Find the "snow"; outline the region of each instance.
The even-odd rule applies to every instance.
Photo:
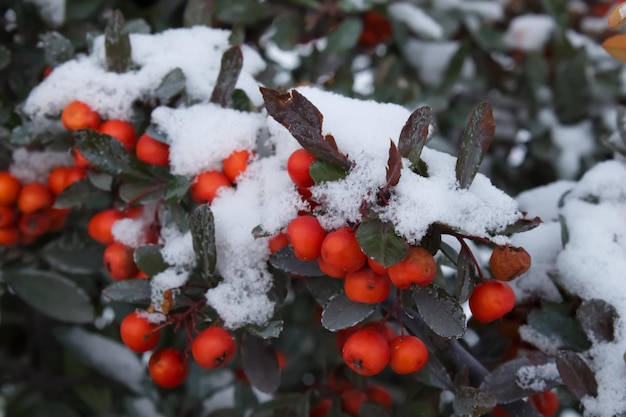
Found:
[[[134,219],[129,218],[125,219],[120,219],[113,224],[112,233],[115,241],[124,244],[124,245],[132,248],[136,248],[144,244],[147,230],[149,224],[143,219]]]
[[[23,184],[34,182],[47,183],[49,172],[54,168],[60,166],[72,166],[72,159],[68,152],[52,151],[53,150],[35,151],[30,151],[25,148],[16,148],[12,154],[12,162],[9,168],[10,173],[20,180]]]
[[[516,371],[516,382],[519,387],[526,390],[531,390],[537,392],[542,392],[547,390],[546,381],[555,380],[560,380],[560,378],[556,363],[549,363],[547,364],[534,366],[523,366]]]
[[[54,26],[59,26],[63,24],[65,20],[66,10],[66,0],[25,0],[26,3],[30,3],[35,5],[38,9],[40,15],[43,20],[48,23]]]
[[[504,11],[502,3],[495,0],[475,1],[453,0],[439,0],[433,3],[433,8],[447,11],[450,10],[457,10],[464,14],[462,15],[473,13],[485,19],[498,21],[504,17]]]
[[[395,21],[406,24],[410,30],[414,32],[415,34],[428,39],[442,39],[444,33],[441,25],[433,18],[427,14],[421,9],[410,3],[406,2],[399,2],[397,3],[393,3],[388,6],[388,12]]]
[[[178,266],[184,268],[191,268],[195,265],[196,259],[195,253],[193,249],[193,243],[191,233],[190,231],[183,233],[176,227],[172,225],[161,228],[161,238],[164,244],[160,251],[163,258],[166,263],[173,266]]]
[[[460,46],[459,42],[453,41],[427,41],[416,39],[408,39],[404,48],[404,56],[408,63],[418,70],[420,79],[425,83],[429,85],[436,86],[440,84],[451,59]],[[428,56],[428,59],[423,59],[424,56]]]
[[[516,49],[526,52],[538,51],[544,48],[551,36],[553,31],[556,27],[556,24],[552,17],[547,15],[533,14],[527,14],[518,16],[512,19],[506,32],[503,39],[506,44],[510,47]]]

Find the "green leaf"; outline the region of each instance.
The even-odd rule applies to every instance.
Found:
[[[187,2],[183,12],[183,25],[188,28],[194,26],[205,26],[212,27],[212,3],[205,0],[187,0]]]
[[[332,53],[342,53],[355,47],[363,29],[363,24],[361,19],[354,17],[345,19],[333,32],[331,32],[328,37],[328,41],[326,51]]]
[[[343,291],[344,287],[344,280],[325,276],[321,277],[312,277],[306,280],[305,284],[310,293],[316,300],[319,305],[323,306],[327,304],[331,297]]]
[[[460,45],[450,60],[447,68],[443,75],[443,79],[440,86],[438,88],[439,93],[443,96],[449,96],[451,90],[460,78],[465,61],[469,54],[471,48],[469,42],[465,42]]]
[[[118,190],[120,199],[128,204],[129,202],[136,203],[145,203],[158,200],[164,195],[165,184],[156,184],[152,181],[138,180],[127,180],[121,184]]]
[[[606,343],[614,341],[615,334],[615,322],[619,316],[615,308],[603,300],[599,299],[590,299],[582,302],[576,312],[576,316],[583,330],[591,340],[595,340]]]
[[[166,202],[175,204],[179,203],[184,198],[188,191],[190,187],[190,181],[187,177],[183,176],[175,175],[166,185],[164,197]]]
[[[213,0],[214,16],[220,21],[226,23],[234,23],[239,22],[245,24],[252,24],[271,16],[275,12],[268,3],[262,2],[255,0]]]
[[[309,172],[312,178],[316,184],[318,184],[329,181],[334,181],[338,180],[343,179],[348,175],[348,171],[343,168],[337,166],[321,160],[316,160],[309,166]]]
[[[570,316],[569,306],[562,304],[543,302],[541,309],[535,309],[530,312],[527,319],[527,324],[544,336],[551,337],[556,337],[561,340],[565,347],[580,352],[590,349],[591,345],[584,332],[580,323],[574,318]]]
[[[273,34],[272,39],[280,49],[287,51],[294,49],[298,42],[299,34],[300,36],[297,15],[284,13],[278,16],[272,23]]]
[[[83,178],[64,189],[55,199],[54,208],[62,209],[67,208],[79,207],[87,201],[93,198],[94,194],[99,192],[91,183],[91,181],[87,178]]]
[[[418,312],[428,326],[437,334],[443,337],[450,338],[459,338],[466,332],[466,317],[461,306],[457,300],[442,289],[432,285],[433,286],[423,287],[414,286],[413,295]]]
[[[596,397],[598,393],[598,385],[594,373],[580,356],[574,352],[568,351],[560,351],[557,355],[556,363],[559,374],[563,382],[574,396],[580,400],[587,396],[592,397]]]
[[[341,292],[332,296],[324,307],[322,315],[322,325],[327,329],[331,331],[336,331],[356,325],[371,315],[376,310],[376,305],[357,303],[348,299],[345,293]]]
[[[495,399],[490,394],[483,391],[478,388],[464,385],[456,386],[456,393],[454,403],[454,410],[457,415],[477,417],[481,416],[491,411],[496,404]]]
[[[221,66],[210,101],[213,103],[219,104],[223,107],[227,106],[233,92],[241,71],[243,63],[243,57],[241,49],[239,46],[233,46],[224,52],[221,61]]]
[[[53,68],[61,64],[74,58],[75,52],[72,42],[56,31],[51,32],[48,32],[42,37],[45,60],[48,65]]]
[[[213,214],[208,204],[203,204],[194,209],[190,216],[190,228],[192,236],[194,251],[205,280],[209,282],[215,270],[217,258],[217,252],[215,238],[215,227]]]
[[[588,63],[586,51],[584,47],[580,47],[570,56],[565,57],[556,64],[553,87],[553,94],[555,111],[561,123],[566,124],[573,124],[579,122],[588,117],[589,106],[588,104],[591,98],[591,90],[588,79]],[[571,87],[576,85],[576,89]]]
[[[89,332],[79,327],[58,327],[53,329],[54,336],[61,344],[74,353],[85,365],[89,366],[102,375],[126,387],[135,393],[141,393],[145,372],[145,368],[138,356],[125,346],[99,334]]]
[[[259,337],[263,339],[275,338],[279,337],[283,329],[284,325],[284,320],[273,320],[263,326],[255,325],[250,325],[246,326],[246,330],[251,334],[255,336]]]
[[[460,188],[465,189],[469,188],[474,178],[478,171],[483,158],[493,139],[495,131],[495,124],[492,106],[487,102],[480,102],[473,110],[462,136],[461,145],[456,165],[456,177]]]
[[[319,267],[317,260],[311,261],[304,261],[296,258],[291,247],[287,246],[274,253],[270,258],[269,261],[272,266],[282,271],[293,274],[306,277],[319,277],[325,275]]]
[[[552,15],[558,24],[562,27],[566,27],[569,13],[567,5],[567,1],[563,0],[541,0],[541,4],[548,14]]]
[[[239,381],[235,380],[234,387],[234,402],[237,414],[237,417],[246,417],[250,416],[250,412],[259,402],[257,397],[252,389],[252,386],[247,382]]]
[[[91,130],[80,130],[75,132],[76,136],[76,144],[81,154],[97,168],[111,175],[129,179],[146,179],[151,180],[152,176],[147,166],[138,160],[136,156],[125,149],[121,142],[108,135]]]
[[[427,106],[422,106],[414,111],[409,117],[401,131],[398,142],[398,149],[401,155],[409,159],[414,167],[419,166],[422,151],[428,139],[430,124],[431,124],[433,112],[431,108]]]
[[[290,93],[282,94],[278,91],[262,87],[260,89],[269,115],[289,130],[292,135],[300,144],[304,148],[319,159],[347,170],[352,166],[346,156],[340,153],[332,136],[322,134],[322,125],[323,117],[319,110],[305,97],[295,90]]]
[[[107,25],[105,31],[105,48],[106,54],[107,70],[112,72],[123,73],[129,70],[132,66],[131,47],[129,34],[124,17],[119,10],[114,10],[110,20]]]
[[[246,375],[254,387],[263,392],[268,393],[272,393],[276,391],[280,383],[280,372],[278,364],[278,359],[275,350],[269,342],[261,338],[248,334],[244,334],[242,342],[241,351],[243,368]]]
[[[1,70],[9,66],[11,62],[12,58],[12,53],[10,49],[3,45],[0,45],[0,70]]]
[[[455,281],[454,295],[460,303],[462,303],[468,300],[472,293],[475,285],[475,269],[472,254],[463,246],[459,254],[457,261],[457,275]]]
[[[42,249],[41,254],[46,261],[58,271],[69,274],[83,275],[87,275],[99,273],[102,269],[102,262],[104,250],[103,246],[88,238],[84,238],[76,234],[70,233],[65,233],[58,239],[51,241]]]
[[[178,67],[172,70],[165,75],[160,84],[154,92],[155,98],[159,100],[159,102],[167,105],[173,101],[177,97],[184,93],[186,86],[186,78],[184,72]]]
[[[416,379],[423,384],[443,390],[453,390],[454,384],[447,370],[437,357],[431,354],[425,366],[416,373],[415,374]]]
[[[143,272],[149,276],[153,276],[165,270],[170,267],[164,260],[161,253],[161,247],[158,245],[150,244],[136,248],[134,252],[134,260],[138,268]]]
[[[409,247],[406,241],[396,234],[393,224],[379,219],[369,219],[362,222],[355,233],[360,246],[364,253],[370,258],[386,267],[397,264],[403,261],[408,253]]]
[[[115,282],[102,290],[102,298],[108,302],[121,302],[146,305],[149,305],[151,300],[151,290],[150,281],[147,279],[129,279]]]
[[[54,272],[39,270],[32,268],[8,269],[3,271],[3,277],[17,295],[28,304],[43,314],[60,321],[79,324],[90,323],[94,320],[94,309],[90,299],[83,289],[79,287],[72,281]]]
[[[237,110],[245,112],[249,112],[254,111],[255,107],[250,100],[247,94],[243,90],[239,89],[235,89],[231,96],[231,107],[235,110]]]

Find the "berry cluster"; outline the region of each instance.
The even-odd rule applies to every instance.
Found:
[[[192,197],[198,204],[211,203],[217,196],[220,191],[223,187],[233,187],[236,183],[238,178],[246,169],[253,154],[247,150],[243,149],[234,151],[222,162],[222,170],[211,170],[202,172],[196,176],[191,186],[191,193]]]

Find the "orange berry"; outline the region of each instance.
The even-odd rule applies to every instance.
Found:
[[[490,280],[476,286],[469,300],[469,306],[474,318],[479,321],[485,323],[498,319],[502,317],[513,309],[515,305],[515,296],[514,292],[509,285],[503,282],[495,280]]]
[[[133,151],[135,147],[137,139],[135,129],[129,122],[120,120],[112,119],[101,124],[98,131],[111,136],[121,142],[128,152]]]
[[[15,204],[18,198],[21,188],[21,182],[7,171],[0,171],[0,205],[10,205]]]
[[[50,172],[48,176],[48,185],[51,191],[56,195],[60,194],[65,187],[65,178],[69,167],[63,166],[59,166],[54,168]]]
[[[389,364],[392,370],[400,374],[405,374],[415,372],[422,368],[427,363],[428,357],[428,351],[422,340],[414,336],[398,336],[390,342],[390,359]]]
[[[376,273],[380,275],[384,275],[388,274],[388,269],[381,264],[377,262],[371,258],[368,258],[367,261],[368,266]]]
[[[355,234],[349,227],[342,227],[327,234],[322,244],[321,251],[321,257],[326,263],[349,272],[357,271],[364,265],[367,259],[360,247]]]
[[[345,278],[344,283],[345,295],[351,300],[355,302],[370,304],[376,304],[386,300],[390,292],[391,286],[388,276],[375,274],[369,267],[365,267],[357,271],[348,273]]]
[[[47,212],[42,212],[40,213],[25,213],[21,215],[19,220],[18,227],[21,233],[26,235],[39,236],[45,233],[49,230],[51,224],[51,220]]]
[[[343,345],[342,354],[344,360],[351,369],[360,374],[366,376],[374,375],[382,371],[388,365],[390,358],[390,350],[388,342],[380,333],[370,329],[361,329],[350,336]]]
[[[157,325],[150,323],[146,317],[143,317],[136,312],[133,312],[126,316],[122,321],[120,327],[120,333],[123,343],[134,352],[141,353],[151,350],[156,346],[160,338],[160,331],[153,331]]]
[[[114,241],[112,232],[112,228],[115,222],[125,217],[124,214],[116,209],[108,209],[95,214],[90,220],[88,224],[88,233],[91,238],[106,245],[111,245]]]
[[[379,385],[370,385],[365,389],[365,393],[367,397],[368,401],[374,402],[379,404],[383,406],[388,409],[392,408],[393,404],[392,396],[387,389]]]
[[[156,384],[164,388],[173,388],[183,383],[188,373],[188,363],[184,353],[173,348],[167,348],[156,351],[150,358],[148,365],[149,373]]]
[[[118,242],[114,242],[105,249],[103,257],[104,264],[111,277],[116,280],[124,280],[132,278],[140,271],[134,261],[134,249]]]
[[[41,183],[36,182],[30,183],[23,186],[19,194],[17,202],[18,209],[23,213],[33,213],[50,208],[54,202],[54,196],[51,190],[45,185]]]
[[[72,148],[72,154],[73,162],[75,167],[83,168],[87,168],[92,166],[91,162],[85,158],[77,147]]]
[[[191,348],[194,360],[202,367],[208,369],[213,369],[227,364],[232,358],[235,352],[236,345],[234,339],[230,333],[221,327],[209,327],[198,334],[193,341]]]
[[[210,203],[219,195],[220,190],[224,187],[231,187],[232,184],[228,178],[220,171],[207,171],[197,175],[191,186],[191,194],[194,200],[199,204]]]
[[[309,169],[311,165],[316,159],[314,156],[304,149],[298,149],[291,154],[287,162],[287,170],[291,179],[298,187],[307,188],[315,184],[310,174]]]
[[[552,391],[547,391],[540,393],[536,394],[530,397],[530,401],[535,407],[543,417],[553,417],[558,410],[559,406],[559,400],[557,395]]]
[[[75,166],[67,169],[64,180],[64,185],[63,190],[78,181],[82,179],[87,177],[88,175],[87,171],[83,168]]]
[[[322,243],[326,234],[319,221],[316,217],[308,215],[297,217],[290,222],[287,228],[287,233],[295,255],[298,259],[305,260],[316,260],[320,255]]]
[[[397,287],[401,289],[409,289],[414,284],[421,286],[427,286],[434,280],[437,270],[437,265],[433,256],[426,249],[419,247],[412,247],[403,261],[398,264],[390,266],[387,269],[391,282]]]
[[[268,246],[271,254],[275,253],[279,250],[288,245],[289,241],[287,233],[281,232],[268,240]]]
[[[236,180],[246,169],[251,156],[249,150],[239,150],[231,153],[223,162],[223,171],[226,176],[231,182],[236,183]]]
[[[327,263],[320,257],[317,260],[319,268],[328,276],[335,278],[339,278],[342,279],[346,277],[347,272],[340,268],[334,266]]]
[[[309,410],[309,417],[326,417],[328,414],[332,405],[332,400],[328,398],[324,398],[313,407]]]
[[[15,207],[13,206],[0,205],[0,228],[6,228],[14,225],[17,219],[17,213]]]
[[[148,164],[160,166],[169,166],[169,145],[159,141],[146,134],[144,134],[137,140],[135,152],[138,159]]]
[[[359,412],[360,408],[367,400],[367,396],[364,392],[354,389],[350,389],[341,393],[340,397],[342,409],[345,412],[355,417],[359,416]]]
[[[98,129],[100,122],[100,118],[97,112],[96,112],[88,105],[80,101],[73,101],[66,106],[62,112],[61,116],[61,120],[64,126],[69,130],[90,129]]]
[[[19,240],[20,236],[19,229],[15,226],[11,227],[5,228],[0,228],[0,245],[5,246],[11,246],[17,244]]]

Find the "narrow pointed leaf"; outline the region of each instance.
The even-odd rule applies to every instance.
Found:
[[[75,52],[73,45],[69,40],[59,33],[55,31],[52,31],[45,34],[42,39],[46,63],[52,67],[55,67],[69,60],[74,58]]]
[[[86,292],[72,281],[56,273],[32,268],[25,269],[11,269],[3,271],[3,278],[20,298],[32,307],[47,316],[63,322],[82,324],[91,322],[95,319],[93,306],[89,297]]]
[[[402,156],[408,158],[413,166],[418,166],[423,148],[428,138],[429,129],[432,119],[432,109],[426,105],[415,110],[409,117],[401,131],[398,142],[398,150]]]
[[[208,204],[203,204],[194,209],[190,216],[190,229],[192,234],[193,246],[197,259],[205,280],[210,281],[210,278],[215,270],[217,257],[216,250],[214,216]]]
[[[322,325],[327,329],[331,331],[335,331],[352,326],[362,321],[371,315],[376,310],[376,305],[357,303],[348,299],[345,293],[341,292],[331,297],[325,306],[322,315]]]
[[[150,244],[136,248],[134,252],[134,260],[138,268],[143,272],[149,276],[153,276],[165,270],[170,266],[165,262],[161,253],[161,247],[158,245]]]
[[[151,290],[150,281],[146,279],[131,279],[129,280],[117,281],[102,290],[102,295],[103,299],[108,302],[122,302],[138,304],[149,305],[151,298]]]
[[[124,17],[119,10],[115,10],[105,30],[105,46],[107,67],[108,71],[123,73],[129,70],[132,64],[131,53],[131,46],[129,34]]]
[[[457,276],[455,282],[455,290],[454,294],[460,303],[467,301],[473,292],[474,286],[475,271],[472,257],[465,247],[462,247],[457,260]]]
[[[235,89],[236,84],[243,65],[243,55],[239,46],[233,46],[224,52],[222,57],[220,70],[210,101],[214,103],[219,104],[223,107],[226,107]]]
[[[317,158],[347,170],[351,165],[347,157],[339,152],[334,145],[334,141],[327,140],[322,133],[322,127],[323,117],[319,110],[307,99],[294,89],[291,93],[282,94],[278,91],[262,87],[260,89],[264,99],[266,109],[273,118],[289,130],[292,135],[300,144],[304,148]]]
[[[315,182],[317,184],[328,181],[334,181],[342,179],[346,177],[348,173],[345,169],[321,160],[316,160],[309,166],[309,171],[312,178]]]
[[[269,260],[270,264],[274,267],[282,271],[293,274],[306,277],[318,277],[326,275],[320,269],[317,261],[304,261],[295,257],[293,250],[289,247],[284,247],[272,255]]]
[[[461,189],[469,188],[475,176],[478,172],[480,165],[485,154],[493,139],[495,131],[495,124],[492,106],[487,102],[480,102],[473,110],[462,136],[462,140],[456,165],[456,177]]]
[[[531,219],[524,217],[518,220],[514,223],[507,226],[504,230],[493,232],[494,234],[511,235],[516,233],[520,233],[531,230],[539,226],[543,222],[541,218],[537,216]]]
[[[457,300],[442,289],[435,286],[421,287],[416,286],[413,290],[413,297],[416,303],[417,311],[431,329],[437,334],[443,337],[450,338],[459,338],[466,332],[466,317],[461,306]]]
[[[406,241],[396,234],[393,224],[389,222],[384,222],[379,219],[370,219],[362,222],[357,229],[356,236],[361,248],[366,255],[386,267],[392,265],[399,263],[404,260],[408,252],[409,247]]]
[[[390,141],[389,155],[386,170],[386,186],[391,187],[395,186],[399,182],[401,174],[402,164],[402,156],[399,151],[394,142]]]
[[[556,363],[558,371],[563,381],[567,387],[579,400],[586,396],[597,397],[598,389],[597,382],[594,373],[589,367],[586,362],[581,359],[579,355],[574,352],[568,351],[560,351],[557,355]]]
[[[275,350],[269,342],[261,338],[248,334],[243,336],[241,351],[243,368],[252,385],[259,390],[266,393],[271,393],[276,391],[280,383],[280,373],[277,356]]]
[[[166,74],[161,83],[154,92],[154,96],[162,103],[168,104],[176,97],[185,91],[186,83],[186,78],[184,72],[178,67]]]

